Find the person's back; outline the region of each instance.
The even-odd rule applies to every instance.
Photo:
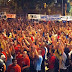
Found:
[[[55,72],[58,72],[59,68],[59,60],[55,55],[55,58],[54,69]]]
[[[72,54],[71,52],[70,60],[70,64],[68,68],[68,72],[72,72]]]
[[[43,59],[41,55],[39,55],[39,57],[36,62],[35,65],[36,63],[36,69],[37,71],[41,70],[41,66],[42,62]]]
[[[67,71],[67,67],[65,65],[67,57],[65,53],[63,51],[62,57],[61,55],[61,59],[60,70],[62,72],[66,72]]]
[[[72,72],[72,61],[70,61],[70,64],[68,68],[68,72]]]
[[[35,67],[37,72],[41,72],[41,66],[43,59],[42,54],[41,56],[42,51],[40,49],[38,52],[37,58],[35,63]]]
[[[54,67],[55,61],[56,57],[55,59],[54,49],[51,49],[50,51],[50,55],[48,61],[49,72],[54,72]]]
[[[12,65],[12,61],[13,57],[12,56],[9,58],[7,58],[6,65],[6,70],[11,63]]]
[[[67,57],[65,65],[67,68],[69,65],[69,54],[68,54],[69,52],[69,48],[65,47],[64,51]]]
[[[49,61],[49,69],[53,69],[54,67],[55,60],[55,56],[53,55],[51,55]]]

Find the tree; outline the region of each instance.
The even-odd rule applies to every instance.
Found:
[[[18,13],[22,12],[29,13],[44,13],[44,3],[46,3],[46,8],[47,10],[45,11],[48,11],[48,7],[50,12],[52,7],[53,9],[54,7],[55,0],[9,0],[11,1],[7,0],[0,0],[1,2],[0,1],[1,5],[4,5],[9,7],[11,12],[14,13]],[[59,0],[60,1],[62,0]],[[58,1],[58,0],[57,0],[57,1]]]

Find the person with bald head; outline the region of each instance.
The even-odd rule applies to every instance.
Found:
[[[22,64],[22,72],[29,72],[30,62],[29,56],[27,55],[27,51],[24,51],[23,54],[23,58],[21,62]]]

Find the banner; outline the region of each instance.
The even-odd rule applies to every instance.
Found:
[[[16,18],[16,14],[6,14],[6,17],[9,18]]]
[[[70,21],[72,21],[72,16],[61,16],[61,20]]]
[[[60,15],[40,15],[41,19],[39,20],[43,21],[47,21],[52,20],[50,21],[57,20],[61,20],[61,19]]]
[[[43,21],[48,21],[49,19],[48,15],[40,15],[40,20]]]
[[[28,14],[28,19],[33,19],[31,20],[35,19],[33,20],[44,21],[62,21],[63,20],[68,21],[72,21],[72,16],[61,16],[60,14],[56,15],[47,15],[35,14]]]
[[[68,21],[72,21],[72,16],[69,16],[68,19]]]
[[[61,19],[61,17],[50,17],[50,19],[48,20],[55,21],[53,20],[60,21]]]
[[[40,19],[40,14],[28,14],[28,19]]]
[[[60,20],[61,18],[60,19],[60,14],[56,15],[47,15],[35,14],[28,14],[28,19],[37,19],[41,21],[45,21],[54,20]]]

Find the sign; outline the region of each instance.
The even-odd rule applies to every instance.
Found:
[[[69,16],[68,19],[68,21],[72,21],[72,16]]]
[[[61,20],[60,15],[40,15],[41,19],[41,21],[47,21],[52,20],[50,21],[57,20]]]
[[[61,20],[66,20],[67,21],[68,20],[68,16],[61,16]]]
[[[61,20],[72,21],[72,16],[61,16]]]
[[[30,19],[34,20],[43,21],[51,21],[49,20],[54,21],[54,20],[57,21],[62,21],[63,20],[68,21],[72,21],[72,16],[62,16],[58,14],[59,15],[47,15],[35,14],[28,14],[28,18],[30,21]]]
[[[6,17],[9,18],[16,18],[16,14],[6,14]]]
[[[49,21],[50,20],[53,21],[55,20],[58,21],[62,19],[59,17],[50,17]]]
[[[40,20],[43,21],[48,21],[49,19],[48,15],[40,15]]]
[[[40,14],[28,14],[28,19],[40,19]]]

